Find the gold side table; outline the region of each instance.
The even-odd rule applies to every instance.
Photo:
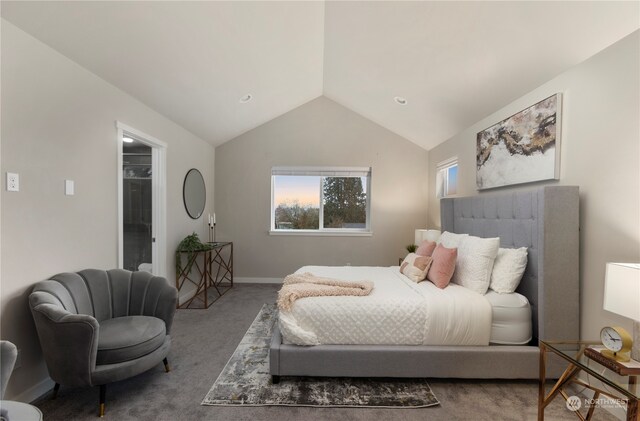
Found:
[[[606,397],[627,404],[627,421],[640,421],[639,404],[640,396],[636,387],[637,377],[640,373],[640,362],[620,363],[611,360],[607,361],[599,359],[596,354],[602,346],[599,341],[540,341],[540,369],[538,407],[538,421],[544,421],[544,409],[559,395],[575,408],[574,412],[579,420],[586,421],[591,419],[596,408],[600,397]],[[558,356],[568,363],[567,368],[547,394],[546,389],[546,367],[547,353]],[[575,397],[569,396],[565,388],[572,384],[592,390],[595,396],[582,408],[582,400],[576,402]],[[606,390],[592,385],[578,378],[581,371],[607,385]],[[586,410],[586,414],[580,413],[580,409]],[[592,365],[598,365],[598,370],[594,369]]]

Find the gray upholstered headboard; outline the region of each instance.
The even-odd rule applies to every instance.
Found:
[[[511,248],[528,247],[528,265],[517,292],[528,297],[533,313],[533,336],[537,345],[537,339],[558,340],[579,340],[579,303],[580,299],[579,280],[579,194],[577,186],[543,186],[530,189],[478,195],[470,197],[448,198],[441,199],[441,228],[443,232],[466,233],[484,238],[501,237],[501,247]]]

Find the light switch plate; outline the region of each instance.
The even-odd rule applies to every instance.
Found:
[[[75,191],[74,185],[74,181],[72,180],[65,180],[65,195],[74,195]]]
[[[19,192],[19,174],[15,173],[11,173],[7,172],[6,175],[6,179],[7,191]]]

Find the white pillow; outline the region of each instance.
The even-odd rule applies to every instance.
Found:
[[[498,252],[500,241],[499,237],[486,239],[473,236],[469,236],[462,239],[458,248],[458,253],[455,271],[453,275],[452,282],[456,283],[480,294],[484,295],[487,291],[490,285],[491,277],[494,261]]]
[[[500,248],[494,263],[490,284],[491,289],[499,293],[513,293],[517,289],[527,265],[528,251],[526,247],[516,249]]]
[[[467,234],[457,234],[445,231],[439,238],[438,243],[442,245],[447,248],[458,248],[461,241],[466,238],[470,236]]]
[[[414,253],[410,253],[405,258],[400,268],[400,272],[414,282],[418,283],[425,280],[426,277],[433,260],[433,258],[429,256],[421,256]]]

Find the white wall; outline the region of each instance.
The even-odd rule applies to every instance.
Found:
[[[16,343],[21,353],[22,367],[15,370],[7,391],[7,398],[31,399],[40,392],[48,377],[26,298],[33,284],[59,272],[80,270],[86,268],[113,268],[117,266],[117,157],[115,120],[120,121],[167,143],[167,229],[166,272],[170,283],[174,281],[174,251],[178,242],[193,231],[206,235],[205,224],[202,219],[194,221],[185,212],[182,199],[183,178],[191,167],[199,168],[205,178],[208,194],[205,215],[213,209],[214,148],[210,145],[2,19],[1,55],[2,123],[2,176],[8,171],[20,173],[21,191],[15,194],[2,190],[1,255],[2,261],[1,276],[2,298],[1,318],[2,338]],[[64,179],[75,179],[76,196],[64,196]],[[126,57],[122,57],[122,64],[126,66]]]
[[[235,275],[241,278],[281,278],[304,265],[358,265],[389,266],[398,264],[398,258],[407,255],[404,246],[413,242],[414,229],[423,227],[426,221],[427,187],[425,182],[427,175],[427,151],[325,97],[320,97],[287,113],[216,148],[216,206],[218,238],[234,241]],[[371,192],[371,209],[372,237],[270,236],[271,170],[272,166],[347,166],[372,167]]]
[[[581,338],[587,340],[598,338],[599,330],[606,324],[613,323],[631,328],[630,320],[606,312],[602,309],[605,265],[607,261],[640,262],[640,32],[636,31],[593,57],[565,72],[465,130],[429,152],[429,186],[435,186],[435,170],[437,163],[457,154],[459,160],[459,195],[477,195],[475,183],[476,133],[558,91],[564,94],[561,154],[561,174],[559,185],[579,185],[581,200],[580,266],[581,278],[581,291],[575,291],[580,296],[581,314]],[[429,201],[429,226],[439,226],[439,202],[430,188]]]

